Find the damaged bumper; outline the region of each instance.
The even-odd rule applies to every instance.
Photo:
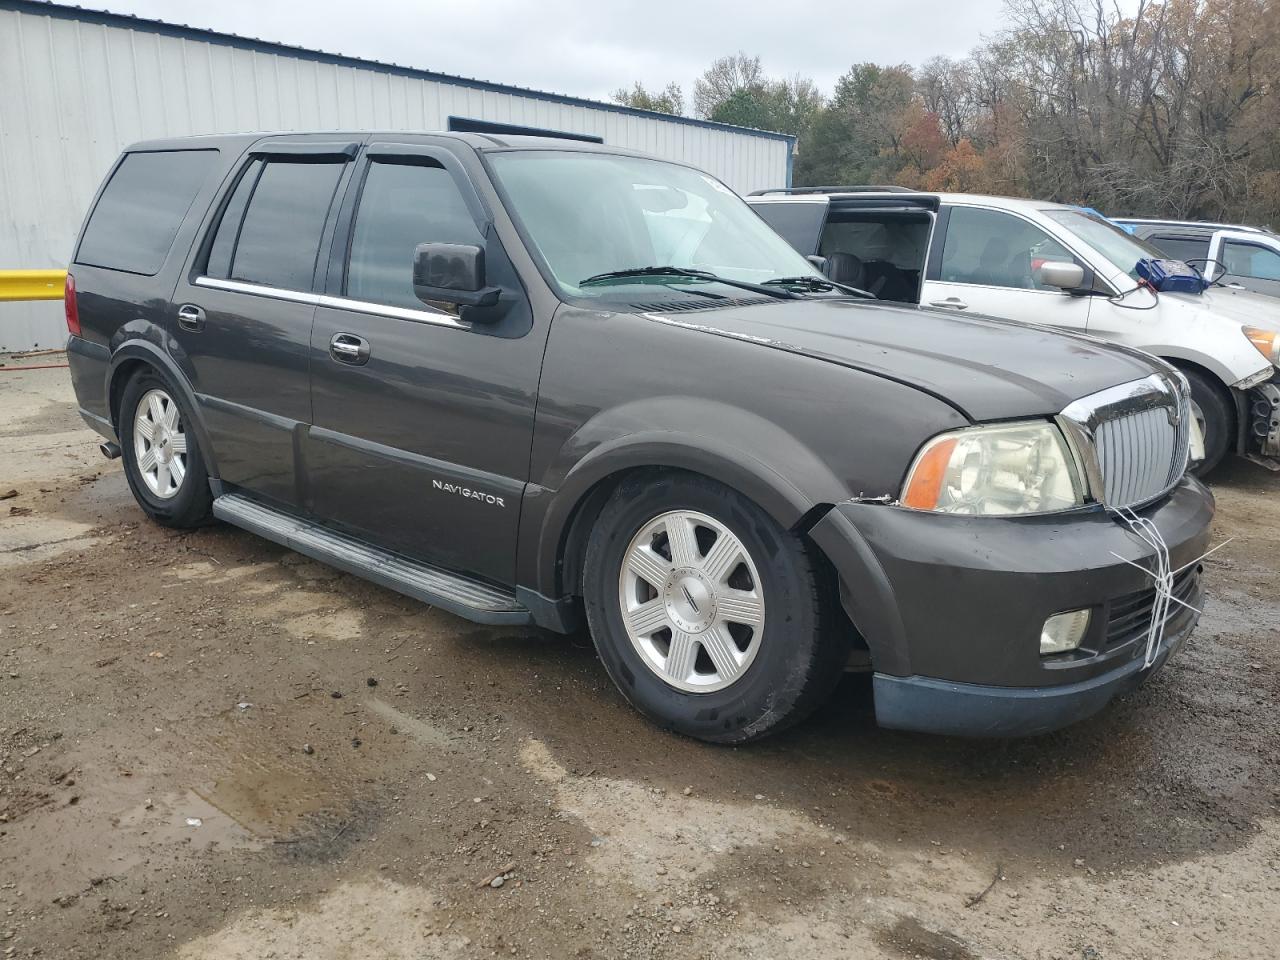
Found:
[[[1269,380],[1252,388],[1245,395],[1243,424],[1245,453],[1271,461],[1267,465],[1280,471],[1280,371]]]
[[[1170,604],[1160,647],[1147,668],[1147,638],[1155,597],[1150,576],[1127,561],[1151,566],[1152,549],[1097,507],[1051,516],[995,518],[932,514],[877,503],[839,503],[810,532],[840,573],[842,603],[872,652],[877,719],[885,727],[970,736],[1013,736],[1043,733],[1083,719],[1161,667],[1196,625],[1197,613],[1178,603]],[[1198,558],[1206,551],[1214,499],[1198,481],[1187,477],[1160,503],[1139,512],[1159,527],[1175,570],[1174,596],[1191,607],[1200,607],[1202,596]],[[1041,657],[1038,640],[1046,619],[1059,612],[1090,609],[1090,622],[1079,650]]]

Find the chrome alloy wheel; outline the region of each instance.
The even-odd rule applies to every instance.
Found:
[[[619,578],[619,593],[623,622],[632,645],[650,670],[672,687],[687,692],[708,693],[724,689],[740,678],[755,658],[763,641],[765,605],[760,578],[754,563],[741,541],[720,522],[704,514],[687,511],[670,511],[657,516],[642,527],[627,548]]]
[[[133,427],[135,456],[139,472],[151,493],[160,499],[169,499],[175,496],[181,488],[187,469],[187,441],[177,404],[164,390],[152,389],[144,394],[137,405]]]

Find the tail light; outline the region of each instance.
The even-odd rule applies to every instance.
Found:
[[[74,278],[71,273],[67,273],[65,282],[64,295],[64,304],[66,323],[69,333],[74,336],[81,336],[81,326],[78,313],[78,305]]]

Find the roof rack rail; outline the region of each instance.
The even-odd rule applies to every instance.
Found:
[[[794,187],[762,189],[750,192],[749,196],[759,196],[773,194],[797,195],[810,194],[841,193],[877,193],[881,192],[898,193],[915,193],[920,191],[898,185],[867,185]]]
[[[558,130],[532,127],[460,116],[450,115],[447,119],[447,129],[451,132],[468,132],[495,135],[514,135],[573,140],[599,144],[604,144],[603,138],[598,136]]]

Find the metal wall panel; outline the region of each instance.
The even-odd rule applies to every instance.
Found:
[[[685,120],[670,119],[528,91],[450,78],[199,31],[189,31],[70,8],[0,0],[0,269],[65,267],[87,206],[107,169],[123,147],[138,140],[193,134],[292,129],[444,129],[452,115],[597,135],[609,143],[695,164],[742,192],[786,184],[791,138]],[[59,303],[0,304],[0,352],[60,345],[66,336]]]

